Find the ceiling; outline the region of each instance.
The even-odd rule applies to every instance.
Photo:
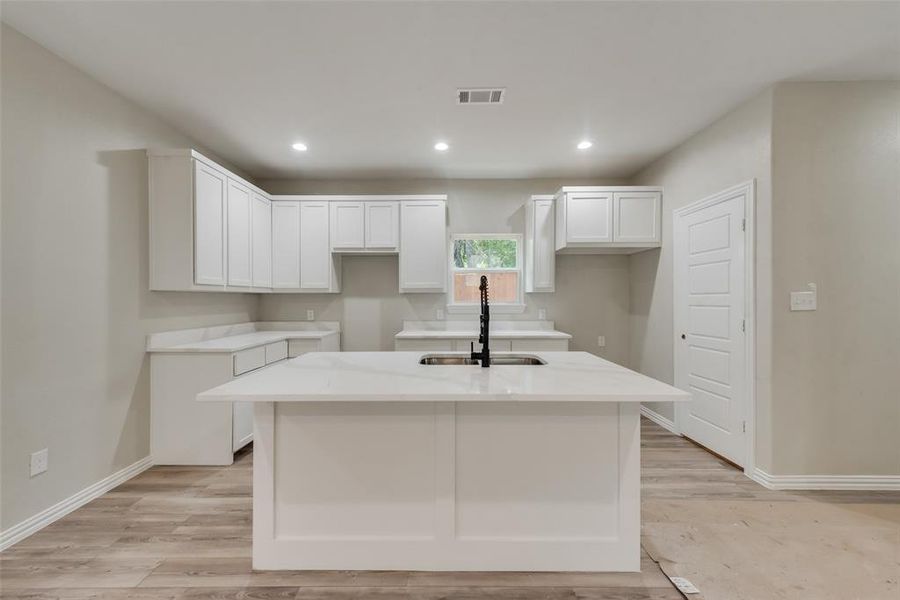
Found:
[[[503,177],[627,176],[754,94],[779,80],[900,80],[900,2],[751,3],[631,2],[359,2],[40,2],[4,0],[2,20],[117,91],[160,116],[228,161],[258,178]],[[464,87],[506,87],[505,103],[497,106],[457,106],[454,91]],[[582,138],[595,142],[588,152],[575,149]],[[438,139],[451,144],[444,154],[432,149]],[[309,152],[292,151],[294,141],[306,142]]]

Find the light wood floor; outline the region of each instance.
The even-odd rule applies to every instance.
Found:
[[[644,420],[642,424],[643,531],[644,551],[641,574],[343,572],[253,572],[250,568],[251,453],[242,453],[231,468],[155,467],[0,554],[0,597],[5,598],[130,598],[154,600],[182,598],[280,598],[471,599],[475,598],[657,600],[682,599],[662,572],[689,577],[704,593],[691,599],[857,598],[868,600],[900,598],[900,494],[817,493],[795,494],[767,491],[712,455]]]

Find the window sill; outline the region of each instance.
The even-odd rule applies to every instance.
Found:
[[[490,312],[493,314],[520,314],[526,311],[526,304],[490,304]],[[447,314],[480,314],[480,306],[477,304],[447,304]]]

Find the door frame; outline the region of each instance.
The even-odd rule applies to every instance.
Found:
[[[745,333],[744,337],[745,365],[744,389],[746,401],[744,409],[744,422],[746,423],[744,473],[751,474],[755,468],[756,364],[756,260],[755,249],[756,179],[754,178],[682,207],[673,210],[672,226],[673,254],[672,270],[673,278],[673,293],[678,272],[674,252],[674,240],[677,219],[702,209],[727,201],[742,193],[745,195],[744,214],[745,223],[744,236],[744,307]],[[677,320],[677,300],[673,295],[672,313],[673,317],[673,368],[678,345],[678,334],[675,327]],[[679,420],[679,412],[676,408],[674,423],[677,434],[684,435]]]

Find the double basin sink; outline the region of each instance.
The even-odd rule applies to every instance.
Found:
[[[479,359],[474,359],[468,356],[459,354],[452,355],[434,354],[428,354],[421,357],[419,364],[426,365],[439,365],[443,366],[452,365],[480,365]],[[491,355],[491,366],[535,366],[544,365],[547,363],[538,357],[532,355],[510,354]]]

